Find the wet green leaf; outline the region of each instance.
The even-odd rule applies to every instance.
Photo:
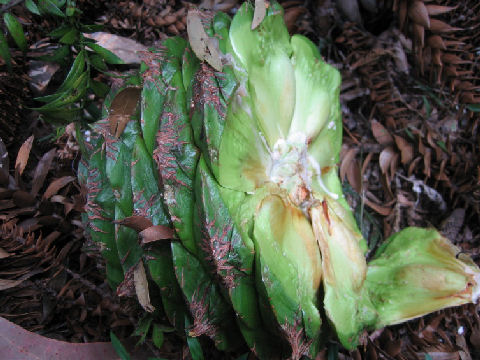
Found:
[[[31,12],[37,15],[40,15],[40,12],[36,4],[33,0],[26,0],[25,3],[26,8]]]
[[[109,91],[109,87],[104,83],[99,81],[93,80],[91,79],[89,84],[91,88],[95,94],[96,95],[101,98],[104,98]]]
[[[60,39],[59,42],[66,44],[72,45],[73,44],[77,41],[78,41],[78,36],[79,34],[77,29],[73,28],[63,35]]]
[[[53,62],[59,63],[63,64],[65,62],[65,58],[69,56],[70,54],[70,48],[67,44],[63,46],[59,47],[50,55],[46,55],[40,56],[37,58],[42,61]]]
[[[99,45],[95,43],[91,43],[87,45],[87,46],[101,56],[102,56],[105,61],[106,62],[110,64],[124,64],[123,60],[121,59],[116,55],[110,51]]]
[[[7,12],[4,15],[4,21],[12,37],[19,48],[24,52],[26,52],[28,47],[27,45],[27,41],[24,34],[23,27],[15,16]]]
[[[152,335],[152,340],[156,347],[160,349],[163,345],[164,339],[164,334],[161,328],[158,324],[155,323],[153,326]]]
[[[126,349],[118,338],[114,333],[113,331],[110,331],[110,336],[112,344],[115,350],[119,356],[121,360],[130,360],[131,358],[129,354]]]
[[[11,56],[7,41],[5,37],[1,31],[0,32],[0,56],[3,58],[7,65],[9,69],[10,71],[11,69]]]
[[[38,6],[39,10],[43,13],[45,13],[60,17],[65,17],[65,14],[60,10],[58,5],[54,1],[50,0],[38,0]]]

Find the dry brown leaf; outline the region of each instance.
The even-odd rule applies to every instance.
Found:
[[[365,204],[379,214],[383,216],[387,216],[391,214],[393,210],[389,207],[379,205],[375,203],[367,198],[364,198],[364,200]]]
[[[113,100],[110,108],[110,112],[108,117],[110,128],[111,134],[118,138],[123,132],[131,117],[134,113],[140,100],[141,88],[133,87],[127,87],[116,94]]]
[[[0,259],[3,259],[9,257],[11,254],[4,250],[5,249],[0,248]]]
[[[427,10],[429,15],[433,16],[443,14],[451,11],[457,8],[456,6],[454,7],[430,4],[425,6]]]
[[[419,44],[423,49],[424,43],[425,31],[425,27],[422,25],[414,23],[413,26],[413,33],[417,44]]]
[[[430,18],[430,30],[433,32],[440,33],[444,33],[462,30],[461,28],[453,27],[446,23],[440,20],[432,18],[431,20]]]
[[[266,6],[265,0],[255,0],[254,14],[251,26],[251,30],[253,30],[257,28],[263,20],[265,18],[266,14],[267,4]]]
[[[442,56],[442,61],[445,63],[455,65],[464,64],[468,64],[472,62],[470,61],[464,60],[458,56],[454,54],[450,53],[444,53]]]
[[[368,153],[368,154],[363,162],[361,170],[361,177],[363,180],[363,177],[373,157],[374,153],[372,152]]]
[[[205,61],[217,71],[221,71],[223,67],[220,51],[218,47],[218,41],[209,37],[206,33],[201,20],[201,13],[197,10],[193,9],[188,12],[187,17],[187,31],[189,40],[193,51],[200,60]]]
[[[372,132],[374,137],[379,144],[387,146],[393,143],[393,138],[390,134],[388,130],[379,122],[377,120],[373,120],[371,123]]]
[[[408,164],[413,158],[413,146],[409,143],[403,138],[397,135],[394,136],[397,147],[400,149],[401,153],[401,160],[402,164]]]
[[[148,48],[132,39],[105,32],[97,32],[93,33],[84,34],[85,37],[95,40],[97,44],[105,48],[113,53],[119,57],[126,64],[136,63],[138,64],[142,63],[139,55],[139,53],[148,50]],[[174,21],[176,18],[174,15]]]
[[[42,187],[56,153],[56,149],[51,149],[50,151],[43,155],[37,165],[33,176],[31,193],[34,197]]]
[[[408,8],[408,15],[411,20],[415,23],[420,25],[428,29],[430,28],[430,18],[426,7],[423,1],[414,1],[412,5]]]
[[[16,280],[0,279],[0,291],[9,289],[17,286],[22,283],[25,279]]]
[[[70,343],[53,339],[47,338],[33,332],[30,332],[0,317],[0,350],[3,359],[16,360],[50,360],[73,359],[80,360],[103,359],[117,359],[118,355],[111,343]]]
[[[135,291],[139,302],[146,312],[152,312],[156,309],[151,303],[149,293],[148,282],[145,270],[142,261],[138,261],[140,262],[135,266],[134,273],[134,277]]]
[[[113,222],[116,224],[122,225],[133,229],[138,232],[140,232],[148,228],[153,226],[153,223],[147,218],[143,216],[139,216],[135,215],[133,216],[127,217],[123,219],[115,221]]]
[[[383,174],[387,175],[390,168],[391,164],[395,157],[396,153],[392,146],[388,146],[387,148],[383,149],[379,156],[379,163],[381,170]]]
[[[51,183],[50,184],[46,190],[43,196],[43,199],[48,199],[52,196],[56,194],[57,194],[58,191],[71,182],[75,180],[75,177],[71,176],[65,176],[55,180]]]
[[[402,345],[402,341],[400,340],[391,340],[387,342],[385,346],[385,350],[388,354],[389,355],[394,358],[395,357],[401,353]]]
[[[171,239],[172,239],[174,233],[173,229],[170,228],[165,226],[159,225],[154,225],[156,226],[151,226],[145,229],[139,233],[141,239],[144,244],[160,240]]]
[[[446,49],[446,46],[444,42],[442,37],[438,35],[431,35],[433,36],[429,36],[427,40],[427,45],[432,48],[444,50]]]
[[[15,167],[16,172],[20,175],[22,175],[28,161],[32,144],[33,144],[34,136],[32,135],[23,143],[17,155]]]
[[[32,206],[36,203],[36,198],[32,194],[22,190],[16,190],[12,195],[12,199],[15,205],[20,208]]]
[[[342,182],[344,181],[346,176],[348,167],[350,167],[353,160],[358,152],[358,148],[351,148],[346,151],[346,152],[342,159],[340,167],[340,177]]]

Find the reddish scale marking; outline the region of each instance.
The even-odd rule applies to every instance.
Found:
[[[175,156],[172,154],[174,149],[187,143],[183,141],[179,141],[179,132],[185,127],[178,128],[176,122],[179,117],[169,111],[168,113],[163,113],[162,117],[166,117],[166,121],[163,121],[156,135],[157,146],[153,153],[155,161],[158,167],[160,175],[163,181],[167,180],[170,182],[174,182],[183,186],[188,187],[188,185],[182,181],[179,180],[176,175],[176,171],[179,167]]]
[[[157,197],[156,195],[152,195],[148,200],[143,196],[144,194],[144,190],[136,192],[134,192],[133,195],[134,215],[141,216],[142,216],[151,220],[151,217],[149,213],[150,208],[154,206],[152,205],[157,201]]]
[[[142,61],[144,61],[147,66],[147,69],[142,75],[144,82],[150,82],[154,83],[157,89],[160,94],[164,93],[158,85],[158,81],[162,81],[164,86],[164,89],[169,87],[164,83],[161,74],[162,69],[161,64],[166,62],[166,47],[161,46],[158,48],[159,52],[148,52],[150,51],[139,52]]]
[[[208,287],[206,287],[203,296],[200,298],[198,295],[198,290],[196,290],[192,296],[189,306],[194,322],[192,327],[189,332],[193,337],[197,337],[202,335],[206,335],[211,338],[214,338],[217,332],[216,326],[212,324],[208,315],[209,311],[209,307],[206,303],[206,298]]]
[[[89,184],[89,187],[87,195],[87,200],[84,208],[87,214],[89,221],[89,227],[96,232],[108,233],[93,225],[93,220],[107,220],[101,213],[102,208],[94,201],[96,197],[100,191],[99,185],[101,181],[93,181],[99,178],[99,170],[95,168],[93,169],[89,169],[87,177],[88,177],[87,183]]]
[[[220,99],[220,95],[218,87],[216,83],[216,76],[212,68],[206,64],[202,63],[199,71],[195,74],[194,93],[193,97],[194,99],[194,104],[198,107],[199,111],[203,112],[204,105],[213,105],[215,109],[223,120],[225,116],[225,107],[222,103]]]
[[[233,273],[234,267],[228,264],[228,255],[231,250],[231,242],[227,239],[228,233],[232,230],[232,225],[225,226],[223,229],[219,229],[215,228],[215,218],[209,222],[204,221],[203,223],[201,247],[204,252],[209,255],[204,259],[213,265],[215,273],[221,278],[221,280],[228,289],[232,289],[235,285],[235,276]],[[209,235],[212,233],[213,231],[213,235]]]
[[[291,360],[300,360],[304,356],[308,356],[310,347],[313,341],[314,340],[305,341],[304,330],[300,325],[300,321],[298,318],[293,325],[290,325],[286,319],[285,323],[281,327],[292,349]]]
[[[128,297],[132,297],[136,294],[134,282],[134,268],[136,267],[132,267],[125,273],[124,277],[124,281],[123,281],[119,284],[117,288],[116,295],[120,297],[124,296]]]

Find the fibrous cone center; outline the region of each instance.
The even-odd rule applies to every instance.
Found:
[[[304,133],[298,132],[290,135],[285,139],[281,138],[277,140],[270,152],[271,158],[270,166],[268,170],[268,176],[271,181],[287,191],[291,200],[298,206],[311,199],[311,185],[313,176],[317,175],[314,161],[309,155],[307,151],[307,138]]]

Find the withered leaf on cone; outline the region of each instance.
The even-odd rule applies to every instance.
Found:
[[[223,67],[220,50],[218,48],[218,40],[209,37],[206,33],[201,20],[201,13],[197,10],[190,10],[187,15],[187,32],[191,47],[197,57],[211,65],[216,71],[221,71]]]
[[[254,15],[251,27],[252,30],[256,29],[263,20],[265,18],[266,12],[266,4],[264,0],[255,0]]]
[[[136,109],[140,99],[141,89],[136,87],[127,87],[118,93],[114,98],[111,106],[110,111],[108,118],[110,126],[110,130],[111,134],[118,138],[123,132],[127,124],[130,120],[130,118],[134,113]]]
[[[133,229],[138,232],[140,232],[148,228],[153,226],[153,223],[147,218],[143,216],[141,216],[133,215],[120,220],[115,221],[116,224],[122,225]]]
[[[141,260],[135,267],[134,272],[134,281],[136,294],[140,304],[147,312],[152,312],[156,309],[151,303],[149,294],[148,281],[146,275],[145,269]]]
[[[159,225],[155,225],[157,226],[152,226],[145,229],[139,233],[141,239],[143,243],[148,243],[160,240],[171,239],[172,239],[174,233],[173,229],[170,228],[165,226]]]

